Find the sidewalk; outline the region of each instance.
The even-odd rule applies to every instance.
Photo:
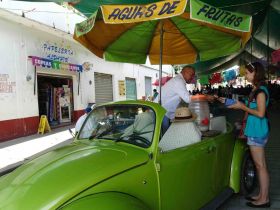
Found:
[[[41,134],[37,134],[8,141],[0,143],[0,176],[12,170],[22,164],[29,159],[34,158],[47,152],[59,147],[63,146],[72,142],[73,138],[68,130],[70,128],[73,132],[74,128],[74,125],[54,129],[50,132],[42,135]]]

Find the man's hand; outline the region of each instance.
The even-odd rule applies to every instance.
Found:
[[[206,95],[207,101],[212,102],[216,99],[215,96],[211,95]]]
[[[244,110],[244,106],[245,107],[247,106],[243,103],[239,101],[236,101],[236,103],[232,105],[228,106],[228,108],[237,109],[239,109]]]
[[[226,98],[222,97],[218,97],[217,100],[222,103],[224,104],[226,100]]]

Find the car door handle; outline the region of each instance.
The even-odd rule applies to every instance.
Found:
[[[207,153],[211,153],[216,151],[216,146],[209,146],[207,149]]]

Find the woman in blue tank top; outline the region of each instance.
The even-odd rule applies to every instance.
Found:
[[[246,70],[245,79],[253,85],[253,89],[249,97],[249,101],[246,105],[238,101],[236,104],[229,106],[229,108],[240,109],[248,113],[244,135],[247,137],[247,144],[249,145],[250,151],[256,167],[258,175],[260,188],[259,194],[255,196],[245,198],[251,201],[247,203],[248,206],[253,207],[265,208],[270,206],[269,195],[269,176],[266,163],[264,147],[267,142],[269,134],[269,129],[268,120],[266,116],[266,110],[268,105],[269,99],[269,94],[267,89],[265,85],[265,72],[264,68],[261,63],[257,62],[251,63],[245,66]]]

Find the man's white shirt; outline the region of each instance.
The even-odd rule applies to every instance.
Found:
[[[81,116],[78,120],[75,126],[75,132],[79,132],[81,128],[83,123],[85,120],[87,116],[87,114],[85,114]]]
[[[175,115],[175,111],[177,107],[181,101],[181,99],[188,103],[190,102],[190,96],[188,91],[186,87],[186,82],[181,73],[178,74],[178,75],[167,82],[162,88],[162,105],[167,111],[166,116],[170,119],[174,119]]]

